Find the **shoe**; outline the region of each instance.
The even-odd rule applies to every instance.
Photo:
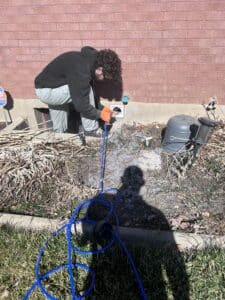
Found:
[[[103,133],[101,129],[98,128],[98,129],[90,131],[85,131],[84,129],[84,135],[87,137],[89,137],[102,138],[102,133]]]

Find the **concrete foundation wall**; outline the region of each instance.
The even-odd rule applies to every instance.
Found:
[[[193,104],[174,104],[162,103],[164,104],[156,103],[146,103],[130,102],[128,105],[124,106],[124,118],[118,118],[115,124],[119,126],[123,123],[132,124],[133,122],[146,124],[154,122],[165,124],[171,116],[182,114],[186,114],[190,115],[194,117],[206,116],[206,112],[203,105]],[[37,99],[23,100],[25,99],[18,99],[15,101],[14,108],[10,112],[11,116],[14,122],[18,117],[22,117],[28,120],[29,125],[34,129],[38,128],[37,126],[37,122],[34,111],[34,108],[47,108],[47,106]],[[225,120],[225,106],[222,105],[216,108],[216,116],[221,119]],[[103,105],[109,106],[113,104],[116,105],[122,105],[117,102],[102,101]],[[0,120],[4,121],[3,114],[0,114]]]

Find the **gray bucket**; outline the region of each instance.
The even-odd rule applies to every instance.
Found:
[[[219,124],[218,122],[207,118],[202,117],[198,119],[201,125],[198,131],[196,138],[196,142],[201,145],[206,144],[208,141],[212,133],[214,128]]]
[[[200,125],[200,124],[196,118],[186,115],[178,115],[169,119],[169,120],[165,129],[163,138],[162,143],[162,147],[165,152],[171,153],[187,151],[190,146],[190,142],[196,135],[199,129]]]

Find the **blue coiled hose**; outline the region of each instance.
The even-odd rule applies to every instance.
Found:
[[[116,189],[111,189],[103,190],[103,184],[105,164],[106,150],[108,130],[108,125],[105,123],[103,134],[103,141],[101,149],[100,178],[99,191],[98,195],[91,199],[89,199],[83,202],[75,208],[67,224],[64,225],[52,233],[47,241],[45,241],[40,250],[36,261],[35,270],[35,276],[36,280],[24,295],[23,300],[27,300],[37,287],[45,298],[51,300],[59,300],[49,293],[41,282],[46,279],[51,275],[63,269],[67,269],[69,278],[72,300],[81,300],[88,296],[93,290],[95,282],[95,276],[93,270],[84,264],[77,263],[73,263],[72,258],[73,253],[77,253],[83,255],[94,255],[100,253],[102,253],[112,246],[115,241],[118,242],[126,255],[130,263],[140,290],[141,299],[147,300],[147,296],[144,290],[143,284],[130,254],[122,240],[120,238],[118,229],[119,223],[117,215],[115,213],[116,206],[121,199],[119,191]],[[88,251],[79,249],[73,244],[72,235],[74,236],[73,230],[79,222],[86,222],[95,226],[97,221],[88,219],[88,215],[83,219],[78,219],[79,212],[84,208],[87,208],[94,203],[97,203],[107,208],[108,212],[103,221],[107,224],[113,216],[116,225],[111,232],[111,239],[105,246],[95,251]],[[49,241],[64,231],[67,242],[67,263],[56,267],[41,275],[40,274],[40,267],[41,259],[49,243]],[[91,283],[87,290],[80,296],[76,291],[76,289],[73,271],[74,268],[83,269],[87,271],[91,276]],[[114,193],[116,197],[114,205],[109,201],[104,199],[104,194]]]

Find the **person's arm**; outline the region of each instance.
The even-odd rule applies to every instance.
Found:
[[[68,75],[67,81],[69,87],[70,93],[75,110],[80,113],[86,118],[94,120],[96,120],[100,118],[100,110],[97,109],[89,103],[90,83],[90,78],[91,77],[86,74],[78,73],[73,72],[75,73],[72,75]]]
[[[91,105],[89,99],[90,87],[91,76],[89,71],[80,69],[81,71],[74,71],[73,74],[68,74],[67,76],[67,80],[70,91],[71,99],[72,97],[72,102],[76,111],[82,114],[83,117],[94,120],[101,119],[106,122],[109,123],[112,115],[112,111],[108,108],[103,106],[103,108],[101,109],[97,109],[93,106]]]
[[[99,96],[95,97],[95,98],[97,109],[102,110],[104,107],[104,105],[102,105],[101,101],[100,103],[100,97]]]

